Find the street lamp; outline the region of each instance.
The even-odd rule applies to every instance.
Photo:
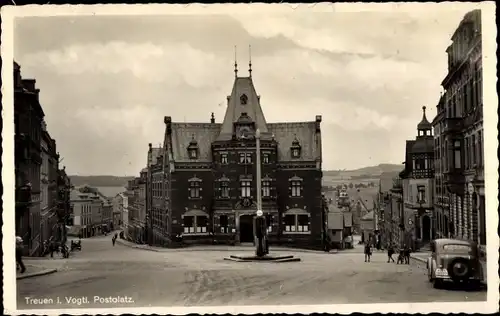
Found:
[[[259,129],[257,129],[255,134],[256,146],[256,176],[257,202],[257,206],[255,222],[255,231],[257,240],[256,245],[256,257],[262,257],[268,253],[267,240],[267,226],[265,221],[265,217],[263,217],[262,204],[261,179],[261,168],[260,145],[260,139],[261,135]]]

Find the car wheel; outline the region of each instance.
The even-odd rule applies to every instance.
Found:
[[[454,281],[459,281],[468,279],[472,271],[469,261],[463,258],[457,258],[450,263],[448,267],[448,270],[451,277]]]

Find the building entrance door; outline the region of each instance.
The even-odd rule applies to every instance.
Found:
[[[254,242],[253,223],[253,216],[251,215],[242,215],[239,222],[240,226],[240,242]]]

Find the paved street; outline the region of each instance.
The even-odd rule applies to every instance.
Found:
[[[231,254],[242,254],[242,250],[232,252],[224,251],[171,251],[155,252],[132,248],[117,244],[114,248],[109,236],[83,240],[83,252],[76,252],[71,259],[38,260],[38,264],[57,267],[60,271],[51,275],[18,280],[18,308],[120,307],[152,306],[233,305],[268,304],[323,304],[346,303],[477,301],[486,299],[486,291],[437,290],[432,288],[425,275],[425,265],[413,259],[411,265],[387,264],[385,253],[375,253],[371,263],[365,263],[362,253],[340,253],[336,254],[289,252],[300,257],[303,262],[287,263],[240,263],[222,260]],[[52,299],[52,304],[31,305],[26,298]],[[130,297],[130,301],[105,303],[105,298]],[[88,303],[79,304],[77,299],[88,298]],[[67,303],[66,299],[76,298],[73,302]]]

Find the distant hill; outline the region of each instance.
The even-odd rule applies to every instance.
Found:
[[[370,166],[352,170],[329,170],[323,171],[323,176],[336,177],[343,177],[368,178],[381,176],[380,175],[385,172],[399,172],[403,170],[404,166],[399,164],[380,164],[376,166]]]
[[[135,177],[125,177],[98,175],[100,176],[84,176],[70,175],[71,184],[77,187],[79,186],[88,185],[94,187],[127,187],[128,181],[133,179]]]

